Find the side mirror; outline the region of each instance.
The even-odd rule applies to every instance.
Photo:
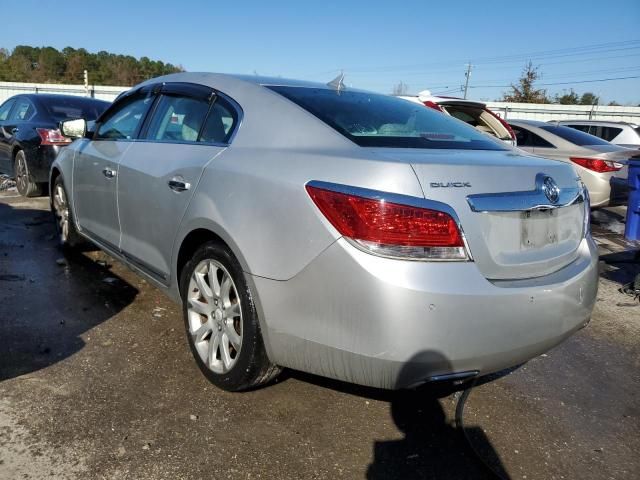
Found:
[[[76,119],[64,121],[60,123],[60,130],[63,136],[75,139],[84,137],[87,131],[87,124],[86,120],[81,118],[82,119]]]

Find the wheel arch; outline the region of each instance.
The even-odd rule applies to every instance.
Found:
[[[242,270],[246,274],[245,279],[252,293],[253,301],[257,311],[262,335],[268,358],[273,358],[270,336],[264,317],[264,313],[257,288],[245,258],[236,244],[223,228],[208,219],[199,219],[189,223],[189,228],[185,228],[176,243],[173,265],[175,274],[168,293],[177,302],[183,302],[180,290],[180,278],[187,262],[199,247],[206,242],[213,241],[228,248],[238,261]]]
[[[213,241],[229,249],[229,250],[239,262],[241,267],[244,272],[248,271],[246,260],[239,250],[237,246],[230,236],[220,228],[208,222],[197,222],[185,231],[176,245],[179,245],[176,251],[174,263],[175,269],[175,283],[178,293],[180,288],[179,283],[184,267],[195,251],[204,243]]]

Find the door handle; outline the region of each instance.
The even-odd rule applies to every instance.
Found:
[[[11,134],[14,135],[19,132],[19,128],[17,127],[13,128],[10,131]]]
[[[169,180],[168,183],[169,188],[173,190],[173,191],[180,192],[188,190],[191,186],[190,183],[184,181],[184,178],[180,176],[176,176]]]
[[[116,175],[116,171],[108,167],[107,167],[103,169],[102,172],[105,177],[110,179],[115,177]]]

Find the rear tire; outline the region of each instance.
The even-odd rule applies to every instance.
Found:
[[[51,194],[51,208],[54,216],[58,241],[61,248],[66,249],[73,249],[85,243],[83,239],[76,229],[72,210],[69,203],[67,193],[60,175],[55,179]]]
[[[269,382],[279,374],[281,369],[270,361],[266,353],[256,309],[242,270],[237,260],[227,248],[215,242],[208,242],[198,248],[192,258],[184,267],[180,281],[180,289],[183,301],[183,314],[188,342],[193,355],[200,369],[211,382],[220,388],[229,391],[239,391],[254,388]]]
[[[16,187],[21,196],[28,197],[34,197],[42,195],[41,185],[33,180],[33,178],[29,172],[26,155],[23,150],[19,150],[15,155],[14,164],[14,168]]]

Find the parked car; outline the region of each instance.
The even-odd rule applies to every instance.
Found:
[[[436,380],[466,379],[517,365],[551,348],[589,322],[598,284],[597,250],[588,230],[589,209],[584,188],[569,165],[524,154],[448,116],[397,98],[348,88],[274,78],[194,73],[181,73],[148,80],[118,99],[89,130],[82,119],[62,123],[63,135],[81,138],[58,155],[51,172],[51,202],[61,244],[69,249],[86,238],[148,278],[182,306],[188,341],[198,366],[214,384],[231,391],[262,385],[286,367],[360,384],[391,389],[409,387]]]
[[[627,178],[628,174],[628,167],[625,162],[637,153],[632,150],[614,145],[594,136],[569,127],[539,121],[527,120],[514,120],[509,122],[516,134],[519,148],[527,152],[574,165],[578,174],[587,187],[591,200],[591,207],[602,207],[625,202],[628,194]]]
[[[399,97],[413,102],[422,104],[428,107],[452,116],[469,124],[481,131],[491,135],[513,146],[516,146],[516,138],[514,133],[508,123],[488,108],[481,102],[474,101],[452,97],[439,97],[431,95],[430,91],[426,90],[421,92],[416,96],[399,96]]]
[[[598,137],[613,144],[629,148],[640,149],[640,126],[636,124],[626,122],[604,121],[567,120],[565,121],[558,121],[548,122],[570,127]]]
[[[61,121],[74,118],[84,118],[89,121],[94,120],[108,107],[109,103],[96,99],[74,96],[50,94],[24,94],[11,97],[0,106],[0,172],[11,175],[15,178],[18,192],[25,197],[39,196],[47,186],[51,164],[62,147],[71,143],[71,139],[63,136],[58,127]]]

